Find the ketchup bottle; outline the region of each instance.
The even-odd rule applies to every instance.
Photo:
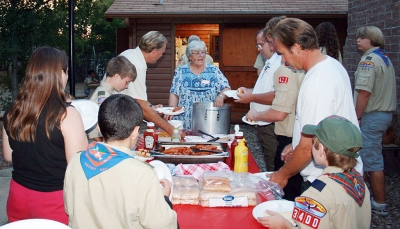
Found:
[[[158,136],[156,132],[155,131],[155,124],[152,122],[148,122],[147,125],[147,129],[144,134],[144,141],[145,145],[144,148],[148,150],[151,150],[155,148],[156,143],[158,140]]]
[[[244,132],[238,131],[236,132],[235,133],[235,137],[232,143],[231,144],[231,152],[230,159],[230,163],[233,167],[235,164],[235,158],[234,154],[236,146],[238,145],[240,141],[244,138],[243,133]],[[244,143],[247,148],[247,144],[245,141]]]

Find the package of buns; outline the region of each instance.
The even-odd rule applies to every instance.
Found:
[[[200,194],[199,185],[197,179],[193,177],[189,176],[173,176],[172,178],[173,182],[173,186],[174,188],[172,196],[172,201],[170,201],[174,204],[183,204],[198,205],[199,203],[199,192]]]
[[[181,187],[179,186],[191,187],[193,186],[198,187],[198,182],[196,178],[192,176],[173,176],[172,178],[174,187]]]
[[[228,192],[228,194],[231,190],[230,180],[228,178],[220,176],[211,176],[207,177],[203,177],[201,185],[202,185],[202,190],[216,192]]]

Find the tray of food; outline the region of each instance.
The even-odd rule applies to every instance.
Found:
[[[227,145],[223,143],[219,143],[211,142],[213,143],[197,142],[158,142],[156,149],[151,151],[151,155],[155,160],[159,160],[165,163],[180,164],[194,164],[211,163],[215,163],[221,161],[225,161],[226,158],[229,157],[229,152],[227,152]]]

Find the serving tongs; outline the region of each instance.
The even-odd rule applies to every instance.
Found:
[[[216,154],[224,153],[220,151],[209,150],[203,149],[192,147],[190,148],[192,152],[196,153],[203,152],[208,152]]]
[[[212,138],[213,139],[211,139],[206,142],[214,142],[220,139],[218,138],[220,137],[215,137],[209,134],[202,131],[203,130],[198,130],[198,134],[199,133],[203,134]]]

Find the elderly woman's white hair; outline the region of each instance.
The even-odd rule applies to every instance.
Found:
[[[186,56],[187,56],[189,60],[190,61],[189,55],[190,56],[192,52],[192,51],[197,50],[202,50],[206,51],[206,46],[204,41],[200,41],[194,40],[195,41],[191,41],[188,45],[186,49]]]

